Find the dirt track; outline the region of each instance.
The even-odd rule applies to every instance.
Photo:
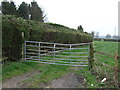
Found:
[[[69,73],[60,78],[52,81],[49,86],[46,87],[49,88],[83,88],[85,87],[81,84],[84,83],[84,78],[82,76],[78,76],[73,73]]]
[[[23,81],[35,75],[35,74],[39,74],[38,73],[37,71],[31,71],[33,72],[28,72],[20,76],[14,77],[10,79],[5,81],[2,85],[3,88],[22,88],[26,87],[27,89],[28,85],[29,84],[23,85],[21,82]]]
[[[70,72],[65,75],[57,79],[50,82],[46,85],[41,86],[44,88],[84,88],[84,86],[82,85],[85,81],[84,82],[84,77],[83,76],[79,76],[73,73],[74,72]],[[12,78],[8,80],[3,83],[3,88],[30,88],[28,87],[32,84],[30,83],[23,83],[23,81],[28,79],[29,78],[30,78],[39,73],[41,72],[35,71],[31,71],[33,72],[28,72],[23,75]]]

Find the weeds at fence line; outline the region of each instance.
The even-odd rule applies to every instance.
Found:
[[[115,62],[115,64],[114,67],[111,66],[107,64],[98,61],[98,60],[95,60],[95,64],[97,65],[94,67],[94,74],[98,74],[102,78],[106,76],[108,78],[108,80],[110,80],[110,83],[114,83],[115,86],[118,88],[120,87],[118,86],[118,58],[120,58],[118,57],[118,53],[116,51],[114,55],[111,55],[103,52],[95,51],[95,53],[103,55],[103,56],[108,56],[112,58],[114,58],[114,62]],[[111,74],[107,74],[111,72]],[[112,74],[113,71],[113,74]],[[101,69],[101,68],[103,68]],[[96,70],[98,70],[96,71]],[[101,71],[103,71],[101,72]],[[100,67],[99,67],[100,66]],[[102,69],[103,69],[103,70]],[[105,70],[105,71],[104,71]],[[112,77],[112,78],[111,78]],[[113,80],[112,80],[113,79]]]

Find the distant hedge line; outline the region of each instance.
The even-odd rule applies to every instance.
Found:
[[[94,40],[99,41],[103,41],[101,40],[105,41],[118,42],[120,42],[120,39],[113,39],[101,38],[94,38]]]
[[[23,44],[25,40],[41,41],[48,42],[66,43],[84,43],[93,41],[93,37],[89,33],[85,32],[82,33],[76,30],[72,29],[69,28],[58,24],[47,23],[43,23],[29,20],[26,20],[21,18],[17,18],[14,16],[7,15],[3,15],[2,20],[2,39],[3,57],[8,57],[9,60],[14,60],[16,61],[21,59],[22,53],[21,55],[22,49],[22,44]],[[23,31],[24,35],[23,37],[22,33]]]

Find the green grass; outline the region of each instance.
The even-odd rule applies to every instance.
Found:
[[[10,62],[6,64],[2,67],[2,79],[3,81],[10,78],[20,75],[24,74],[26,72],[30,71],[34,68],[38,68],[37,67],[38,64],[36,63],[32,63],[18,62]]]
[[[118,42],[114,42],[102,41],[94,41],[94,46],[96,47],[94,47],[96,51],[98,51],[106,53],[113,55],[114,55],[115,52],[118,52]]]
[[[116,52],[118,52],[118,43],[117,42],[113,42],[101,41],[94,41],[94,47],[95,45],[94,49],[97,51],[98,51],[109,54],[114,56],[115,53]],[[100,61],[101,62],[102,62],[109,65],[114,66],[114,57],[113,58],[108,56],[103,55],[95,53],[95,59]]]

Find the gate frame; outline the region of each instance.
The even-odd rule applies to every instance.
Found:
[[[41,48],[40,50],[41,45],[40,47],[41,43],[48,44],[53,44],[54,45],[53,50],[54,48],[54,58],[55,60],[55,56],[56,52],[55,54],[56,45],[59,45],[70,46],[69,50],[70,49],[71,51],[71,47],[77,45],[87,45],[88,44],[88,64],[89,62],[88,66],[90,70],[91,68],[92,70],[93,64],[94,59],[93,61],[94,55],[94,51],[92,42],[88,43],[83,43],[75,44],[66,44],[56,43],[44,42],[30,41],[25,41],[24,44],[24,60],[28,62],[30,61],[27,61],[26,55],[26,51],[27,43],[26,45],[27,42],[32,43],[39,43],[39,63],[43,63],[41,62],[40,61],[40,52]],[[73,66],[77,66],[77,65],[72,65]],[[71,65],[67,65],[67,66],[71,66]],[[87,65],[83,65],[81,66],[85,66]],[[57,65],[58,65],[58,64],[54,64]],[[79,64],[78,67],[79,66],[80,66]],[[35,62],[35,61],[34,60],[34,62]],[[38,61],[37,60],[37,62],[38,62]],[[60,65],[61,64],[59,64],[59,65]]]

